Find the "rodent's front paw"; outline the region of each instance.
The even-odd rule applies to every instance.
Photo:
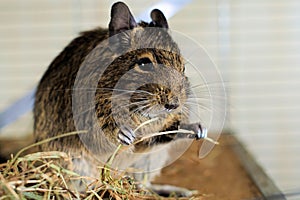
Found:
[[[119,132],[118,135],[118,140],[124,145],[129,145],[133,144],[134,140],[135,140],[135,136],[134,131],[130,128],[123,126]]]
[[[201,139],[207,137],[207,129],[202,127],[200,123],[193,123],[191,124],[180,124],[180,128],[183,129],[193,131],[195,134],[195,138],[197,139]]]

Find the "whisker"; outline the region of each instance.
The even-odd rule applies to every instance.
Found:
[[[220,95],[224,95],[225,92],[226,94],[226,90],[221,89],[217,88],[214,88],[210,89],[190,89],[186,91],[191,94],[200,93],[200,94],[203,93]]]
[[[216,101],[215,100],[213,104],[213,101],[207,102],[208,101],[203,102],[205,101],[199,101],[199,99],[189,99],[185,102],[188,104],[190,103],[194,105],[195,105],[195,104],[201,107],[207,107],[211,108],[211,111],[219,111],[216,109],[223,109],[225,104],[226,106],[227,104],[227,103],[223,101],[222,102]]]
[[[206,110],[207,111],[211,112],[212,110],[211,106],[207,107],[206,105],[198,103],[199,104],[195,103],[186,102],[186,105],[195,105],[202,109]],[[193,109],[190,110],[193,111]]]
[[[75,117],[79,116],[93,109],[95,109],[95,106],[93,105],[91,106],[87,109],[82,111],[79,113],[73,116]],[[124,105],[125,106],[129,106],[133,104],[132,102],[132,104]],[[139,101],[138,103],[140,103]],[[117,106],[117,108],[118,108],[118,107]]]
[[[190,117],[191,112],[192,113],[196,115],[197,117],[197,119],[198,117],[201,122],[202,120],[203,119],[199,116],[198,115],[198,114],[187,107],[185,106],[183,106],[182,110],[182,112],[183,110],[187,117]]]
[[[227,98],[226,94],[225,96],[221,95],[201,95],[197,96],[192,96],[187,99],[193,99],[204,100],[211,101],[213,99],[226,100]]]
[[[149,106],[149,109],[148,107],[145,111],[141,112],[144,113],[142,114],[146,116],[149,115],[150,111],[154,109],[155,106]]]
[[[147,91],[141,90],[130,90],[114,88],[104,88],[106,87],[101,88],[95,87],[97,88],[74,88],[60,89],[56,89],[53,91],[63,92],[63,91],[66,92],[75,91],[92,92],[96,92],[98,90],[102,90],[115,91],[131,93],[145,93],[151,95],[155,95],[152,93]],[[43,91],[52,91],[54,90],[51,88],[45,88],[47,89],[43,89]]]
[[[221,89],[223,85],[224,87],[224,83],[222,82],[217,82],[213,83],[209,82],[211,83],[203,83],[195,85],[191,85],[190,87],[191,89],[200,88],[210,88],[214,87],[218,88],[220,87]]]
[[[141,90],[134,90],[122,89],[116,88],[100,87],[96,87],[94,88],[74,88],[71,90],[80,90],[89,91],[93,92],[91,91],[102,90],[114,91],[125,92],[133,92],[131,93],[137,92],[146,93],[151,95],[153,94],[147,91]]]
[[[146,121],[140,124],[133,132],[134,133],[136,133],[136,131],[144,126],[145,126],[145,125],[158,120],[160,118],[157,117],[155,118],[153,118]]]
[[[140,105],[151,102],[150,100],[144,100],[135,102],[130,102],[126,104],[119,103],[121,104],[116,107],[120,106],[122,109],[122,107],[126,107],[132,105]]]
[[[213,100],[205,97],[191,97],[193,98],[188,98],[187,101],[192,102],[198,102],[196,103],[201,102],[203,103],[204,102],[210,102]]]
[[[77,113],[76,115],[73,115],[73,117],[77,117],[87,112],[93,110],[91,109],[95,109],[95,107],[93,106],[89,108],[80,112],[81,113]]]
[[[134,93],[145,93],[150,95],[154,95],[154,94],[147,91],[141,90],[128,90],[124,89],[112,88],[96,88],[98,89],[102,89],[106,90],[107,89],[111,89],[113,91],[125,92]]]
[[[150,100],[149,100],[145,97],[146,98],[138,98],[136,99],[135,97],[135,100],[140,100],[142,101],[132,102],[130,103],[134,104],[138,104],[147,103],[148,101],[150,102]],[[91,106],[96,104],[96,100],[92,99],[94,100],[89,101],[91,102],[83,101],[85,102],[80,105],[76,105],[79,106],[86,106],[86,104],[92,104]],[[101,100],[112,100],[111,97],[106,97],[108,98],[101,98]],[[106,105],[112,102],[110,101],[109,101],[105,104],[102,105]]]
[[[130,115],[136,113],[136,112],[140,112],[144,109],[150,106],[149,104],[146,105],[138,107],[132,111],[131,110]]]
[[[188,105],[194,105],[198,106],[199,104],[199,102],[186,101],[185,104]]]

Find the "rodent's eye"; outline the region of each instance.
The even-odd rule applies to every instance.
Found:
[[[140,70],[145,71],[153,71],[154,69],[153,63],[152,62],[149,58],[145,57],[140,59],[136,62]]]

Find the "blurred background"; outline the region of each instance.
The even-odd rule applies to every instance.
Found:
[[[163,6],[160,9],[169,17],[169,25],[171,29],[181,32],[192,38],[204,47],[217,65],[224,80],[226,87],[228,107],[225,129],[234,132],[261,165],[282,191],[300,191],[300,141],[298,135],[300,120],[300,14],[300,1],[294,0],[285,1],[259,0],[246,1],[234,0],[207,0],[181,1],[176,0],[170,1],[149,0],[141,1],[125,1],[137,19],[147,16],[148,8],[158,4]],[[110,8],[114,1],[78,0],[42,0],[1,0],[0,5],[0,113],[17,100],[30,92],[37,84],[42,75],[55,56],[81,31],[93,28],[98,26],[107,27],[109,20]],[[32,133],[32,114],[28,113],[12,124],[0,129],[0,138],[20,139]],[[181,4],[176,11],[176,4]],[[174,2],[169,5],[165,2]]]

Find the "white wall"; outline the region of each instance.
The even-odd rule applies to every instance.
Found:
[[[230,54],[230,75],[229,79],[231,82],[230,87],[231,110],[230,114],[232,127],[239,135],[258,159],[266,168],[269,173],[276,179],[280,180],[279,186],[287,190],[300,185],[300,174],[299,170],[300,164],[300,151],[298,135],[300,119],[299,115],[300,109],[300,84],[299,80],[300,74],[300,16],[299,12],[300,6],[300,1],[258,1],[231,1],[230,8],[231,9],[230,16],[231,21],[229,30],[231,43]]]

